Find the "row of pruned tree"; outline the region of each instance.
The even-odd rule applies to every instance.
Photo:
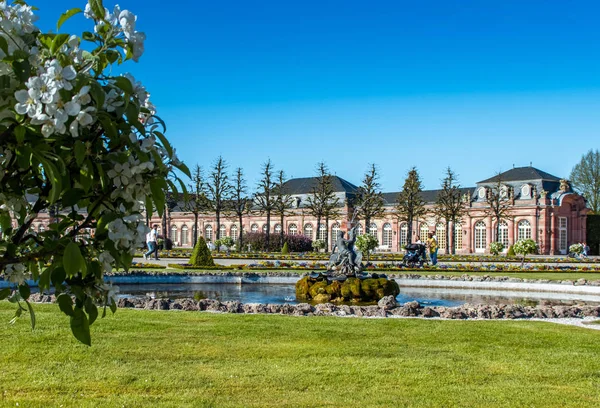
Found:
[[[243,170],[238,167],[230,176],[227,161],[218,156],[206,175],[198,164],[193,169],[189,194],[184,201],[183,210],[194,214],[194,245],[198,237],[198,220],[201,214],[211,213],[215,215],[216,222],[215,239],[221,239],[221,220],[235,218],[239,224],[238,247],[243,248],[242,218],[247,215],[266,215],[266,246],[271,242],[271,220],[276,216],[281,227],[278,239],[281,247],[284,242],[284,218],[291,214],[295,204],[283,170],[276,170],[270,159],[262,165],[260,179],[253,194],[249,193]],[[303,207],[306,214],[316,218],[318,236],[321,223],[329,226],[329,221],[340,217],[342,204],[346,204],[355,209],[351,221],[356,222],[363,221],[367,233],[372,220],[383,217],[386,211],[385,202],[379,181],[380,177],[376,164],[370,164],[357,191],[348,203],[342,203],[334,188],[334,178],[324,161],[316,165],[316,177]],[[457,175],[448,167],[433,207],[428,207],[423,197],[423,186],[417,169],[413,167],[408,172],[402,188],[396,199],[393,214],[401,222],[408,222],[407,241],[411,243],[413,222],[432,212],[438,222],[445,222],[447,231],[456,231],[449,228],[450,222],[454,225],[461,220],[470,198],[465,201],[465,192],[460,186]],[[486,198],[487,205],[484,211],[498,222],[507,216],[510,209],[509,195],[505,193],[502,181],[498,176],[497,185],[489,189]],[[329,247],[329,229],[325,228],[325,248]],[[454,245],[447,245],[446,252],[451,247],[454,252]],[[496,228],[496,240],[500,232]],[[457,238],[453,234],[452,243]]]

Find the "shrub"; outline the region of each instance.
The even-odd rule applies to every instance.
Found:
[[[356,242],[356,247],[362,252],[367,254],[367,263],[369,260],[370,252],[376,248],[379,244],[378,239],[373,236],[369,234],[364,234],[357,237]]]
[[[581,254],[583,251],[583,244],[579,243],[575,243],[577,244],[571,244],[573,245],[569,246],[569,252],[576,254]]]
[[[510,245],[506,255],[508,257],[515,257],[514,245]]]
[[[531,239],[522,239],[517,241],[514,245],[514,252],[522,256],[522,262],[521,266],[523,266],[525,258],[527,254],[532,254],[537,252],[537,246],[536,242]]]
[[[288,243],[288,250],[291,252],[307,252],[312,250],[312,241],[308,238],[302,235],[290,235],[284,234],[284,243]],[[266,234],[262,232],[258,232],[254,233],[245,233],[244,238],[244,246],[250,245],[251,251],[263,251],[266,244]],[[276,252],[281,250],[278,237],[271,236],[268,252]]]
[[[195,267],[208,267],[215,266],[212,256],[203,237],[199,235],[197,242],[190,259],[190,265],[193,265]]]
[[[281,251],[282,254],[289,254],[289,247],[287,242],[285,242]]]
[[[312,242],[312,246],[313,250],[318,251],[325,248],[325,241],[317,239]]]
[[[500,242],[492,242],[490,245],[490,253],[494,255],[497,255],[504,250],[504,245]]]

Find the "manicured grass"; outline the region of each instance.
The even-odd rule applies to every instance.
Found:
[[[422,407],[595,407],[600,405],[600,331],[541,322],[517,321],[453,321],[406,319],[375,319],[214,314],[195,312],[123,310],[92,325],[93,346],[88,348],[76,342],[68,331],[68,320],[55,305],[35,305],[39,327],[32,333],[25,318],[12,327],[6,323],[12,315],[12,305],[0,301],[0,343],[0,405],[29,407],[66,406],[89,407],[143,406],[194,407],[375,407],[401,406]]]
[[[483,271],[471,272],[461,271],[457,272],[424,270],[417,270],[406,273],[414,273],[422,275],[433,275],[456,276],[468,275],[473,276],[503,276],[524,279],[541,279],[562,281],[563,280],[570,280],[574,281],[580,279],[585,279],[589,281],[600,280],[600,273],[596,272],[534,272],[511,272],[505,271],[497,272]]]
[[[560,271],[556,272],[538,272],[534,271],[528,272],[520,272],[502,271],[498,272],[484,271],[469,272],[465,271],[453,271],[422,269],[415,269],[413,270],[405,269],[401,271],[374,271],[377,273],[385,273],[389,275],[411,274],[428,275],[461,276],[465,275],[476,276],[504,276],[525,279],[536,279],[557,280],[555,281],[585,279],[589,281],[600,280],[600,273],[579,271],[575,272],[564,272]],[[229,269],[225,270],[177,269],[168,268],[166,269],[145,269],[144,272],[152,272],[158,274],[188,274],[192,275],[199,274],[238,273],[270,273],[275,274],[279,272],[286,272],[295,273],[299,276],[312,270],[282,269],[276,269],[274,268],[261,270],[259,269],[245,270]]]

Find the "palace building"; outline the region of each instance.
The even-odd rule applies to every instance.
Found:
[[[465,211],[461,221],[448,227],[456,233],[448,234],[445,221],[436,220],[432,211],[422,218],[413,221],[411,241],[425,240],[429,232],[435,232],[440,246],[440,253],[444,253],[448,245],[453,245],[457,254],[487,253],[496,233],[496,220],[489,214],[486,196],[490,190],[501,184],[501,194],[505,194],[509,209],[506,215],[500,220],[497,240],[503,243],[505,248],[522,238],[530,238],[537,242],[542,254],[566,254],[570,244],[586,241],[586,200],[573,190],[567,180],[556,177],[533,167],[521,167],[509,170],[496,176],[478,182],[475,187],[462,188]],[[282,226],[276,217],[271,216],[271,233],[278,234],[281,230],[290,235],[302,234],[311,239],[324,239],[328,230],[330,250],[339,230],[346,232],[354,211],[352,204],[358,190],[357,186],[337,176],[333,176],[334,191],[340,200],[339,217],[317,225],[317,219],[309,214],[305,204],[318,178],[294,178],[285,183],[286,193],[293,197],[293,205]],[[386,211],[384,217],[372,220],[370,225],[359,224],[359,232],[373,234],[380,243],[379,249],[398,253],[408,241],[408,224],[398,220],[393,211],[398,192],[383,193]],[[174,203],[166,213],[167,235],[173,242],[175,247],[191,247],[193,242],[194,215],[182,210],[182,203]],[[266,216],[256,215],[246,215],[241,227],[236,218],[221,217],[220,236],[229,236],[236,241],[241,231],[266,231]],[[198,217],[199,233],[208,241],[214,240],[216,235],[216,220],[214,214],[205,214]],[[428,209],[432,210],[440,190],[424,190],[422,195]],[[34,226],[38,231],[48,227],[48,217],[42,215]],[[162,225],[161,219],[155,216],[149,223]]]

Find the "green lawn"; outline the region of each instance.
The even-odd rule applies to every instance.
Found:
[[[580,271],[574,272],[540,272],[535,271],[527,272],[515,272],[503,271],[499,272],[481,271],[472,272],[462,271],[429,270],[419,269],[412,270],[406,269],[402,271],[374,271],[377,273],[386,273],[390,275],[410,274],[429,275],[460,276],[464,275],[479,276],[504,276],[525,279],[569,280],[585,279],[589,281],[600,280],[600,273]],[[192,275],[205,274],[234,273],[267,273],[276,274],[279,272],[286,272],[295,273],[299,276],[304,273],[311,272],[311,270],[277,269],[269,269],[261,270],[257,269],[249,270],[237,270],[233,269],[219,270],[187,269],[168,269],[143,269],[142,271],[160,274],[188,274]]]
[[[35,305],[39,327],[32,333],[25,318],[12,327],[6,323],[12,315],[12,305],[0,301],[0,343],[0,406],[43,407],[53,406],[136,407],[148,406],[193,407],[386,407],[390,406],[437,407],[600,407],[600,331],[538,322],[516,321],[450,321],[407,319],[374,319],[213,314],[196,312],[162,312],[125,309],[92,325],[93,346],[88,348],[76,342],[67,331],[68,319],[53,305]]]

